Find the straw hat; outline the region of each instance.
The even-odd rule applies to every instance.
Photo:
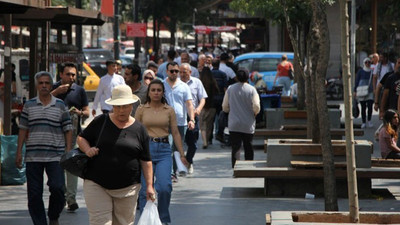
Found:
[[[105,102],[106,104],[113,105],[125,105],[132,104],[138,101],[139,99],[136,95],[132,94],[132,91],[130,87],[126,85],[117,85],[112,91],[112,93],[111,98],[107,99]]]

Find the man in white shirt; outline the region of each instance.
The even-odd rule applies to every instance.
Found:
[[[96,114],[96,110],[98,107],[99,102],[100,106],[103,113],[107,113],[111,111],[112,107],[112,106],[105,103],[105,100],[111,97],[112,89],[113,91],[114,87],[120,85],[125,84],[124,78],[120,75],[116,74],[117,69],[117,65],[115,61],[113,60],[109,60],[106,62],[107,70],[107,74],[102,77],[101,77],[99,85],[94,99],[92,112],[93,118]]]
[[[389,72],[392,72],[394,68],[394,64],[393,63],[389,61],[388,54],[386,53],[384,53],[379,57],[380,61],[375,67],[373,71],[373,86],[374,94],[376,91],[376,87],[384,75]]]

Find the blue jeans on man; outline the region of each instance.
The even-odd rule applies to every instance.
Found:
[[[179,131],[182,143],[182,144],[184,143],[185,135],[187,131],[187,126],[178,126],[178,131]],[[175,175],[176,175],[177,166],[174,155],[172,154],[173,166],[172,174]],[[178,151],[177,147],[176,147],[174,142],[172,141],[172,153]],[[172,138],[172,140],[173,140],[172,135],[170,135],[170,143]]]
[[[64,178],[64,170],[60,167],[58,160],[53,162],[27,162],[26,165],[27,189],[28,199],[28,209],[34,225],[47,225],[47,221],[46,217],[45,206],[43,200],[43,174],[45,170],[48,178],[47,184],[49,187],[50,195],[49,199],[48,214],[47,214],[50,220],[58,220],[59,217],[65,205],[64,187],[65,183]]]
[[[171,197],[172,188],[171,173],[170,173],[172,166],[171,152],[171,148],[169,143],[157,142],[150,141],[149,147],[153,165],[154,181],[154,187],[157,193],[158,205],[158,210],[160,219],[162,223],[170,223],[171,219],[170,220],[169,208]],[[141,184],[142,186],[139,195],[139,207],[142,213],[146,203],[146,184],[142,171],[141,180]]]

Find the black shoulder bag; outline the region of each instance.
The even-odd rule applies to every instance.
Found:
[[[76,148],[64,153],[61,157],[60,162],[61,167],[66,170],[70,173],[76,176],[80,177],[84,179],[84,176],[86,171],[87,163],[90,158],[83,152],[78,148]],[[100,138],[104,129],[106,123],[108,119],[108,115],[106,115],[106,117],[104,121],[95,145],[97,147],[99,143]]]

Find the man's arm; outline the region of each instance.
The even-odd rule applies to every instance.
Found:
[[[381,103],[380,108],[379,117],[382,118],[385,111],[385,107],[387,102],[387,99],[389,95],[389,89],[384,89],[383,94],[381,99]]]
[[[252,99],[253,110],[255,117],[260,111],[260,99],[258,94],[256,90],[254,90],[254,93]]]
[[[379,82],[376,88],[374,99],[374,110],[377,111],[378,111],[379,107],[379,98],[382,86],[381,82],[380,84]]]
[[[70,151],[72,148],[72,130],[67,130],[69,131],[64,132],[65,141],[66,145],[66,151]]]
[[[194,114],[197,116],[199,116],[205,104],[206,99],[204,98],[202,98],[199,103],[198,107],[195,109],[194,110]]]
[[[96,108],[97,110],[98,106],[100,99],[101,94],[102,96],[103,90],[103,84],[102,80],[100,80],[98,88],[96,92],[92,108],[93,106],[92,113],[93,117],[95,117],[96,113]]]
[[[230,109],[229,110],[229,105],[228,92],[226,92],[224,96],[223,102],[222,105],[222,109],[225,113],[229,113]]]
[[[25,141],[28,130],[20,128],[19,130],[17,146],[16,158],[15,163],[16,163],[16,167],[20,169],[22,168],[22,148]]]
[[[155,192],[153,186],[153,175],[152,162],[150,161],[142,161],[141,159],[140,163],[143,170],[143,174],[145,179],[147,191],[146,189],[146,200],[150,200],[154,201],[155,199]]]

